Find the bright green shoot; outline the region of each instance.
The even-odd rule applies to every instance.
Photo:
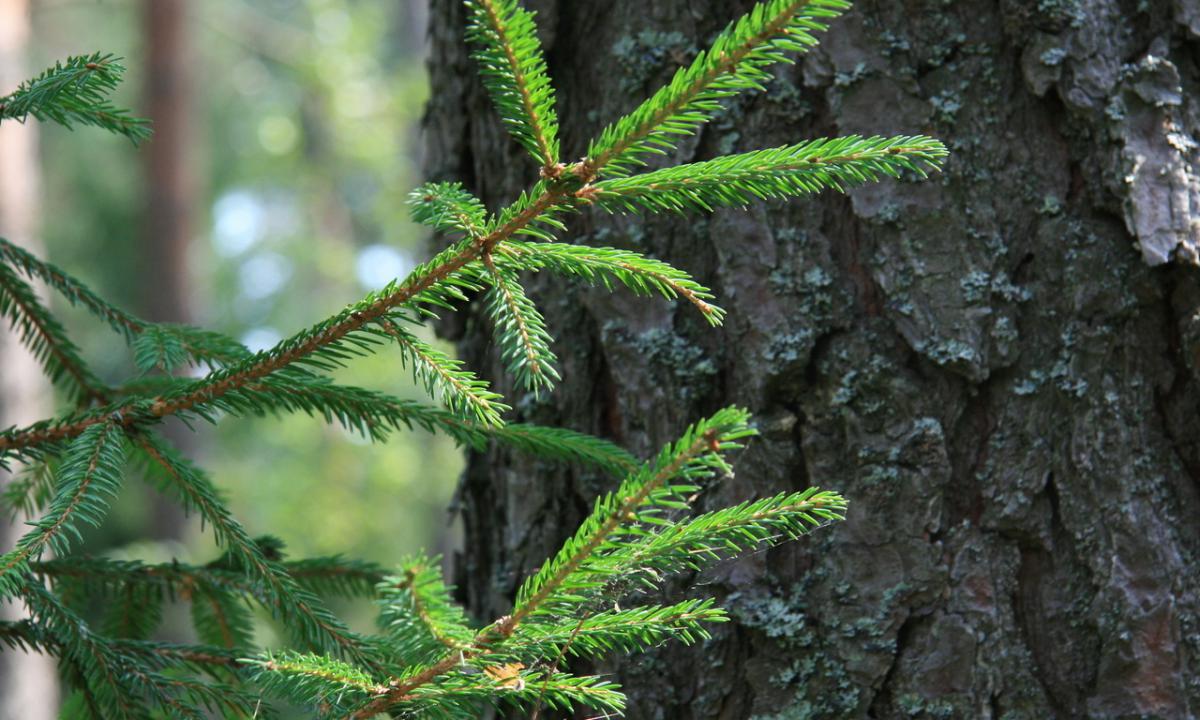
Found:
[[[737,451],[756,436],[747,411],[730,407],[696,423],[654,457],[643,462],[605,440],[562,429],[510,422],[510,402],[468,368],[424,340],[420,325],[477,298],[486,305],[498,353],[521,392],[549,393],[563,377],[551,328],[523,283],[528,274],[541,272],[688,303],[714,326],[725,317],[712,291],[680,268],[633,251],[563,243],[569,215],[592,206],[615,213],[703,212],[896,178],[919,178],[939,167],[948,153],[940,142],[924,136],[822,138],[687,164],[669,164],[676,141],[701,129],[735,93],[764,89],[772,67],[812,48],[826,25],[849,7],[843,0],[765,0],[729,24],[710,47],[631,113],[605,128],[576,163],[562,160],[555,96],[533,16],[518,0],[467,0],[467,38],[502,124],[535,161],[537,180],[506,207],[489,209],[460,183],[429,183],[409,195],[412,217],[444,238],[444,250],[403,278],[257,354],[219,334],[184,326],[149,323],[110,305],[65,272],[0,238],[0,311],[75,409],[26,427],[0,429],[0,467],[23,469],[0,497],[7,509],[41,516],[0,560],[0,598],[19,598],[32,610],[30,620],[0,623],[0,645],[31,648],[58,657],[72,692],[64,718],[264,717],[274,697],[307,707],[323,718],[476,717],[482,705],[621,713],[626,699],[607,678],[571,673],[570,660],[644,649],[668,640],[702,642],[712,624],[729,619],[709,598],[650,605],[639,590],[658,587],[665,574],[701,569],[729,555],[794,539],[843,518],[846,500],[816,488],[746,501],[699,515],[692,510],[697,495],[732,472]],[[394,432],[422,428],[479,450],[494,442],[551,460],[593,466],[612,476],[614,490],[596,499],[592,512],[554,556],[528,574],[508,615],[485,623],[466,616],[443,581],[438,559],[414,557],[394,573],[341,557],[284,561],[278,540],[254,536],[229,511],[214,481],[167,442],[158,426],[167,417],[218,422],[223,416],[305,413],[383,442]],[[81,556],[82,528],[102,523],[132,460],[185,509],[200,516],[225,553],[208,565],[129,563]],[[0,121],[35,119],[100,127],[138,141],[148,126],[107,100],[123,70],[110,55],[70,58],[0,100]],[[111,387],[99,379],[29,281],[42,282],[110,328],[127,344],[139,374]],[[364,355],[391,351],[432,401],[419,403],[333,382],[329,372]],[[200,643],[192,646],[151,641],[165,602],[189,602]],[[326,605],[327,597],[371,597],[381,607],[378,633],[352,632]],[[252,608],[260,608],[288,629],[284,647],[259,648],[252,633]],[[104,606],[104,621],[93,629],[72,607],[80,597]],[[658,169],[638,172],[651,156],[660,156]]]

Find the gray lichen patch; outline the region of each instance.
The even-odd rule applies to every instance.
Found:
[[[1165,264],[1174,258],[1193,264],[1200,264],[1200,181],[1198,145],[1189,128],[1178,69],[1169,59],[1148,53],[1124,71],[1118,96],[1123,112],[1114,122],[1114,130],[1122,145],[1121,151],[1125,222],[1129,230],[1137,238],[1144,260],[1151,265]]]
[[[684,66],[696,55],[697,47],[679,31],[659,31],[646,29],[635,34],[621,37],[612,47],[612,53],[623,72],[620,84],[621,90],[632,95],[639,95],[645,92],[648,82],[653,78],[662,77],[665,69]]]

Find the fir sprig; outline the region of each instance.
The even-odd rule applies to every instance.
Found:
[[[41,363],[52,382],[64,386],[72,400],[79,402],[91,399],[102,399],[105,395],[103,383],[94,375],[81,356],[77,347],[67,336],[63,327],[37,296],[33,289],[8,266],[0,263],[0,315],[7,319],[37,360]]]
[[[727,615],[711,598],[686,600],[672,605],[649,605],[623,609],[612,609],[588,615],[574,626],[560,622],[539,623],[531,622],[521,625],[508,643],[509,651],[535,657],[551,657],[562,648],[570,656],[599,658],[617,652],[634,652],[671,640],[691,644],[710,638],[706,625],[728,621]]]
[[[602,181],[579,191],[582,197],[609,211],[651,212],[693,210],[710,211],[716,207],[745,205],[755,201],[790,197],[832,189],[841,190],[885,177],[899,177],[905,169],[923,177],[948,153],[940,142],[924,136],[870,137],[848,136],[840,138],[812,140],[790,146],[721,157],[713,160],[671,167],[635,176]]]
[[[122,720],[148,717],[148,713],[142,693],[130,671],[131,659],[115,650],[104,638],[93,633],[83,620],[61,603],[59,599],[35,582],[30,579],[25,585],[24,598],[34,618],[52,641],[55,653],[69,659],[72,668],[80,673],[84,684],[81,688],[95,717]]]
[[[708,301],[714,299],[710,290],[696,281],[687,273],[664,262],[632,251],[609,248],[548,242],[535,244],[521,241],[509,241],[497,249],[496,256],[508,259],[514,268],[553,270],[561,275],[579,278],[593,285],[600,285],[610,290],[619,283],[638,295],[658,294],[669,300],[683,298],[696,307],[711,324],[719,326],[724,316],[724,310]]]
[[[557,118],[554,102],[554,91],[547,73],[533,13],[523,8],[517,0],[467,0],[470,21],[467,31],[468,40],[476,44],[475,59],[479,62],[481,75],[494,103],[511,134],[543,167],[543,173],[554,173],[558,160]]]
[[[38,279],[61,294],[70,304],[83,307],[131,342],[143,328],[145,324],[102,299],[75,278],[52,264],[41,260],[12,242],[0,237],[0,263],[19,269],[28,277]]]
[[[626,175],[644,162],[644,155],[665,153],[675,146],[675,138],[692,134],[721,109],[721,100],[748,90],[761,90],[771,77],[766,68],[780,62],[791,62],[791,55],[805,52],[818,43],[814,33],[826,29],[825,22],[838,16],[851,6],[846,0],[765,0],[727,27],[708,50],[700,53],[688,67],[679,70],[671,81],[629,114],[604,129],[589,149],[584,171],[587,177]]]
[[[302,704],[326,709],[326,716],[343,716],[356,705],[380,690],[381,686],[368,673],[348,663],[324,656],[285,651],[277,653],[268,653],[259,658],[245,658],[242,662],[255,668],[254,683],[273,695],[291,698]]]
[[[267,597],[259,584],[250,579],[238,567],[230,565],[226,558],[206,566],[198,566],[176,561],[158,564],[102,558],[73,557],[30,563],[30,570],[36,577],[49,579],[54,584],[67,582],[74,585],[73,592],[96,597],[116,597],[130,593],[131,589],[148,596],[155,602],[180,599],[188,595],[193,587],[204,586],[208,589],[262,601]],[[376,597],[376,585],[384,580],[384,569],[372,563],[335,556],[322,558],[309,558],[283,562],[281,567],[297,582],[315,594],[330,597]]]
[[[741,447],[741,441],[757,433],[748,424],[748,415],[744,410],[728,408],[689,428],[677,442],[663,449],[655,459],[627,477],[617,490],[598,499],[591,514],[554,557],[524,583],[518,593],[513,613],[498,631],[510,634],[527,616],[553,614],[561,608],[560,603],[570,604],[604,586],[613,574],[611,564],[594,562],[608,548],[621,545],[613,538],[629,529],[635,532],[634,524],[639,521],[655,521],[661,510],[686,507],[685,497],[699,489],[696,483],[716,472],[730,469],[719,453]]]
[[[496,266],[488,255],[486,261],[491,274],[492,288],[488,294],[488,310],[492,319],[501,356],[508,370],[520,385],[536,394],[542,389],[548,389],[561,378],[555,366],[556,358],[550,347],[553,341],[544,319],[532,301],[526,294],[515,272],[509,268]]]
[[[389,648],[406,666],[434,662],[447,652],[454,652],[468,649],[475,636],[462,610],[451,598],[450,591],[443,582],[439,566],[440,558],[417,557],[400,562],[400,575],[385,578],[378,586],[381,609],[379,623],[390,639]]]
[[[462,183],[429,183],[414,189],[409,196],[409,203],[413,220],[442,232],[458,232],[474,238],[484,236],[487,219],[487,212],[482,202],[468,191]]]
[[[545,270],[595,285],[688,301],[714,326],[724,317],[710,290],[682,270],[632,251],[558,243],[568,215],[595,206],[610,212],[704,211],[924,173],[939,168],[947,152],[939,142],[922,136],[828,138],[632,174],[652,154],[667,154],[678,137],[696,132],[733,94],[766,85],[770,66],[810,48],[827,21],[846,9],[845,0],[764,0],[721,32],[712,46],[642,105],[603,130],[580,162],[561,165],[554,96],[532,14],[516,0],[467,0],[470,40],[501,122],[541,166],[540,178],[508,205],[491,212],[460,183],[428,183],[408,197],[413,219],[449,237],[443,250],[402,278],[261,352],[198,328],[145,322],[105,302],[68,274],[0,238],[0,312],[79,407],[67,415],[0,431],[0,466],[30,465],[3,495],[6,506],[45,514],[0,562],[0,595],[19,594],[34,612],[31,621],[0,624],[0,643],[57,655],[74,693],[67,702],[66,717],[263,716],[261,689],[334,717],[367,718],[383,712],[434,718],[474,718],[483,704],[622,712],[625,699],[611,681],[559,670],[567,659],[639,650],[670,640],[698,642],[727,615],[709,598],[646,606],[636,590],[658,587],[666,573],[702,569],[728,555],[792,539],[843,518],[845,499],[816,489],[756,499],[693,516],[691,505],[707,484],[733,470],[725,456],[755,435],[746,412],[732,407],[698,423],[644,464],[608,441],[563,429],[506,422],[507,402],[464,366],[422,339],[420,323],[486,293],[500,355],[520,387],[541,393],[558,380],[550,329],[521,284],[525,273]],[[381,441],[397,430],[421,427],[478,450],[493,442],[551,460],[590,464],[622,479],[555,554],[521,585],[510,613],[478,629],[468,622],[430,558],[415,557],[390,576],[378,567],[337,557],[284,562],[278,540],[252,537],[233,516],[211,479],[157,435],[155,425],[169,416],[218,422],[221,416],[307,413]],[[97,524],[118,487],[130,447],[158,484],[209,526],[225,554],[208,565],[132,563],[70,555],[39,561],[43,550],[69,551],[82,523]],[[110,56],[70,59],[0,101],[0,118],[33,116],[69,124],[92,123],[138,140],[146,127],[107,102],[121,70]],[[27,281],[41,281],[121,334],[141,375],[108,388],[95,377],[57,319]],[[359,357],[391,349],[442,408],[335,383],[328,374]],[[379,602],[382,632],[368,637],[352,633],[319,597],[373,597]],[[150,640],[165,602],[189,600],[201,645],[171,645]],[[256,654],[251,614],[258,605],[287,627],[291,647]],[[65,598],[104,600],[99,633],[68,609]],[[201,377],[172,377],[183,366],[201,368]]]
[[[57,292],[73,306],[83,307],[121,336],[134,349],[136,365],[144,371],[157,368],[165,371],[187,362],[226,365],[251,355],[240,343],[219,333],[189,326],[167,323],[151,323],[138,318],[106,302],[74,277],[57,267],[40,259],[6,239],[0,237],[0,269],[6,279],[16,269],[29,278],[39,280]]]
[[[210,480],[197,468],[179,455],[164,441],[147,432],[135,437],[134,445],[147,459],[147,467],[158,472],[163,488],[174,492],[186,509],[196,511],[210,525],[218,542],[224,546],[237,567],[263,586],[268,609],[286,624],[289,631],[305,646],[319,648],[328,653],[351,657],[370,663],[369,654],[358,637],[351,633],[340,620],[333,616],[318,598],[298,584],[282,565],[267,558],[259,546],[233,517]]]
[[[459,416],[490,426],[504,425],[501,414],[509,408],[500,401],[502,396],[490,390],[487,382],[476,377],[471,371],[464,369],[462,362],[451,358],[420,339],[410,331],[395,322],[386,321],[383,326],[384,332],[393,338],[401,350],[403,361],[412,371],[414,379],[424,385],[429,395],[441,398],[446,407]]]
[[[69,550],[72,538],[81,542],[82,536],[78,528],[80,522],[98,527],[106,513],[109,502],[115,497],[119,488],[126,454],[126,441],[120,429],[109,422],[89,428],[67,447],[55,477],[55,494],[45,515],[33,524],[34,528],[19,539],[15,549],[0,557],[0,597],[11,595],[22,588],[22,577],[28,570],[27,562],[38,558],[45,549],[61,555]]]
[[[108,54],[95,53],[91,55],[71,57],[24,84],[7,96],[0,97],[0,120],[11,119],[23,122],[31,115],[41,121],[52,121],[71,129],[76,124],[93,126],[123,135],[136,144],[150,135],[149,121],[129,115],[129,111],[116,106],[106,98],[118,87],[125,70],[117,58]]]
[[[54,473],[51,464],[45,461],[28,462],[14,477],[9,478],[0,493],[0,508],[6,508],[10,521],[15,521],[18,515],[34,516],[43,509],[53,496],[54,486]]]
[[[638,552],[640,546],[650,544],[659,536],[692,538],[688,522],[673,523],[663,512],[684,509],[703,480],[732,470],[721,454],[733,451],[754,434],[745,411],[730,407],[689,428],[678,441],[665,447],[655,458],[627,476],[618,489],[597,500],[592,513],[552,559],[522,585],[511,613],[480,630],[468,643],[463,635],[447,650],[430,641],[420,648],[426,652],[441,650],[441,660],[418,665],[379,688],[350,715],[354,718],[367,718],[389,709],[410,710],[418,698],[445,694],[462,676],[453,672],[457,667],[524,667],[524,659],[545,658],[558,649],[580,654],[651,646],[668,637],[690,641],[706,637],[701,623],[725,621],[724,613],[705,602],[686,602],[672,606],[596,612],[577,622],[570,620],[591,603],[615,599],[627,577],[640,571],[626,564],[633,557],[645,564],[671,556],[679,569],[717,558],[718,552],[777,542],[823,524],[812,516],[833,518],[845,504],[838,495],[811,491],[771,502],[741,505],[714,521],[700,516],[697,527],[723,525],[723,531],[710,537],[718,548],[701,547],[694,560],[683,561],[670,551]],[[754,516],[769,518],[773,509],[780,515],[760,529],[736,522]],[[687,544],[667,541],[661,547],[677,550]],[[461,698],[472,699],[471,690],[463,690]],[[599,701],[587,707],[605,709]]]

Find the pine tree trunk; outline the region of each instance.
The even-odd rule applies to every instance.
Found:
[[[0,128],[0,235],[42,255],[42,244],[37,234],[40,190],[36,126],[5,122]],[[0,427],[26,424],[48,416],[51,409],[51,389],[36,359],[25,348],[5,321],[0,321]],[[0,720],[48,720],[56,716],[58,687],[55,666],[49,657],[15,650],[0,654]],[[30,75],[26,55],[29,48],[29,3],[25,0],[0,0],[0,94],[8,93]],[[10,523],[7,514],[0,516],[0,553],[9,550],[26,529],[23,516]],[[27,616],[24,608],[12,602],[0,602],[0,620],[12,620]],[[10,480],[9,474],[0,469],[0,488]]]
[[[194,229],[197,199],[197,187],[192,159],[194,147],[193,58],[187,0],[143,0],[142,6],[146,64],[145,73],[145,111],[152,122],[154,134],[145,146],[146,224],[144,243],[147,267],[153,270],[147,275],[144,304],[147,316],[155,321],[188,322],[190,317],[188,249]]]
[[[531,285],[557,335],[564,382],[551,396],[515,402],[522,418],[601,434],[646,454],[706,412],[734,402],[754,410],[763,431],[713,500],[725,502],[814,485],[841,490],[853,504],[847,523],[778,549],[739,558],[664,591],[700,583],[737,617],[702,648],[670,646],[608,665],[630,692],[631,718],[1042,718],[1193,717],[1200,713],[1200,487],[1200,301],[1197,156],[1200,2],[860,1],[811,56],[778,72],[767,93],[741,98],[673,159],[684,161],[830,134],[932,133],[954,151],[946,174],[921,184],[890,183],[703,217],[632,220],[588,213],[571,222],[577,242],[635,248],[675,262],[712,285],[730,316],[723,330],[709,330],[690,308],[598,291],[539,276]],[[749,3],[744,0],[534,0],[559,94],[567,157],[579,157],[590,135],[642,99]],[[473,457],[459,493],[468,536],[458,581],[475,614],[503,613],[516,586],[584,516],[590,498],[608,482],[592,474],[546,468],[505,452]],[[461,0],[434,0],[431,16],[434,99],[427,122],[431,179],[465,179],[494,207],[533,180],[536,169],[505,137],[463,47]],[[446,332],[473,366],[502,377],[486,319],[477,310]]]
[[[142,242],[147,272],[142,299],[144,317],[154,321],[183,323],[191,321],[189,250],[193,233],[198,195],[194,167],[194,140],[193,63],[188,0],[142,0],[142,18],[145,49],[145,110],[155,132],[144,148],[146,201]],[[148,496],[153,509],[151,533],[157,539],[181,539],[186,525],[185,514],[177,503],[155,491]],[[168,435],[175,445],[193,455],[197,443],[195,432],[174,421],[166,426]]]

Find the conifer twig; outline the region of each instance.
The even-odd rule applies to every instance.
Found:
[[[457,664],[496,647],[512,636],[523,621],[540,607],[620,525],[636,515],[634,511],[665,484],[701,455],[732,447],[731,443],[745,434],[744,414],[727,410],[689,432],[685,443],[665,451],[658,464],[643,471],[644,477],[635,474],[621,487],[630,489],[601,516],[593,516],[593,522],[580,529],[583,534],[565,546],[559,556],[546,566],[535,584],[526,583],[512,612],[477,633],[469,648],[446,656],[413,676],[392,681],[385,692],[377,692],[369,703],[355,711],[350,717],[356,719],[370,718],[407,697],[416,690],[452,669]]]
[[[523,273],[546,270],[596,285],[688,301],[714,326],[724,317],[711,291],[680,269],[633,251],[558,243],[568,213],[594,206],[610,212],[704,211],[938,169],[947,153],[941,142],[921,136],[822,139],[631,174],[650,155],[670,152],[678,136],[694,133],[736,93],[765,86],[771,66],[812,47],[825,22],[846,10],[846,0],[763,0],[719,34],[713,44],[633,112],[608,126],[575,164],[561,165],[554,93],[532,13],[517,0],[466,0],[471,41],[489,94],[512,136],[542,166],[534,185],[494,214],[460,183],[426,183],[408,196],[413,219],[449,236],[448,246],[410,274],[264,351],[254,352],[226,336],[189,327],[146,322],[111,306],[66,273],[0,238],[0,313],[15,325],[53,379],[82,400],[75,413],[0,432],[0,467],[15,460],[35,465],[3,495],[6,505],[45,510],[43,517],[0,562],[0,596],[20,593],[34,613],[28,624],[0,624],[0,643],[54,653],[76,691],[65,715],[125,718],[259,715],[259,689],[317,708],[319,714],[361,719],[392,710],[419,717],[469,717],[483,701],[524,707],[623,712],[624,696],[608,680],[559,671],[561,660],[646,648],[671,638],[688,644],[708,637],[707,624],[729,619],[711,597],[622,609],[617,603],[639,587],[655,587],[666,573],[698,569],[729,554],[799,536],[843,517],[845,499],[813,488],[689,515],[704,480],[732,470],[722,455],[755,433],[745,411],[730,407],[702,420],[644,464],[606,440],[562,429],[503,422],[508,407],[489,385],[410,329],[486,290],[502,359],[518,382],[535,393],[559,379],[548,326],[522,284]],[[432,558],[412,558],[395,575],[338,557],[285,562],[278,539],[250,537],[207,476],[154,433],[153,425],[170,416],[216,422],[222,415],[311,414],[377,441],[404,427],[439,431],[474,449],[493,441],[549,459],[590,464],[624,478],[615,491],[602,495],[573,536],[520,586],[511,612],[479,630],[471,626]],[[128,445],[143,459],[153,478],[212,529],[225,554],[209,565],[145,564],[69,556],[39,562],[42,549],[66,550],[81,521],[97,525],[118,487]],[[122,70],[109,55],[69,59],[0,101],[0,120],[14,115],[97,125],[136,139],[146,128],[106,100]],[[99,318],[126,339],[141,376],[110,389],[96,379],[56,319],[19,275],[41,281]],[[392,344],[438,407],[334,383],[329,372]],[[167,598],[189,599],[200,645],[184,646],[149,641]],[[375,596],[383,632],[366,636],[352,633],[317,596]],[[252,603],[260,604],[291,631],[293,648],[254,655]],[[75,597],[110,600],[96,633],[64,603]],[[197,379],[170,374],[184,364],[208,369]]]
[[[489,310],[497,332],[502,358],[517,381],[536,394],[543,387],[548,388],[561,378],[554,366],[555,357],[550,347],[552,341],[543,318],[532,301],[525,293],[514,271],[497,267],[489,252],[483,259],[492,279],[492,289],[489,293]]]
[[[691,134],[721,107],[718,101],[746,89],[759,88],[769,77],[764,68],[777,62],[788,61],[786,51],[803,52],[817,43],[811,32],[824,29],[821,19],[835,18],[850,6],[846,0],[766,0],[723,30],[709,50],[698,55],[690,66],[679,70],[671,81],[631,113],[603,130],[589,149],[588,156],[578,171],[587,183],[605,173],[624,175],[647,153],[660,153],[672,147],[671,136]]]
[[[359,639],[321,605],[316,597],[299,587],[282,566],[268,560],[255,543],[219,500],[216,492],[207,478],[181,458],[175,456],[172,449],[159,439],[145,432],[133,437],[134,443],[162,472],[188,508],[196,509],[213,528],[216,539],[225,546],[239,565],[264,584],[271,611],[286,620],[290,619],[289,628],[309,643],[371,664],[371,660]]]
[[[76,123],[96,126],[125,136],[136,144],[150,135],[149,122],[140,118],[132,117],[129,112],[112,104],[107,97],[118,85],[125,70],[117,58],[111,55],[96,53],[88,56],[76,56],[54,66],[8,95],[0,98],[0,120],[12,119],[23,122],[31,115],[40,120],[51,120],[70,129]]]
[[[107,391],[102,383],[92,372],[80,355],[79,350],[67,336],[63,327],[43,305],[31,287],[6,265],[0,263],[0,316],[8,316],[11,324],[19,330],[22,339],[42,365],[52,382],[67,380],[71,395],[81,403],[91,399],[103,402],[107,399]]]
[[[61,554],[70,547],[70,538],[82,539],[75,523],[81,521],[98,527],[106,511],[108,501],[115,497],[120,481],[120,474],[125,457],[125,440],[120,429],[111,423],[91,427],[70,445],[56,475],[55,495],[45,516],[33,524],[34,528],[19,539],[16,548],[0,557],[0,597],[10,595],[22,586],[20,579],[27,569],[27,563],[49,548]]]
[[[554,94],[547,72],[532,13],[520,6],[518,0],[468,0],[466,4],[472,15],[467,38],[478,45],[476,55],[484,81],[506,125],[517,141],[531,153],[542,165],[544,176],[554,176],[562,170],[558,165],[557,119],[554,104]]]

